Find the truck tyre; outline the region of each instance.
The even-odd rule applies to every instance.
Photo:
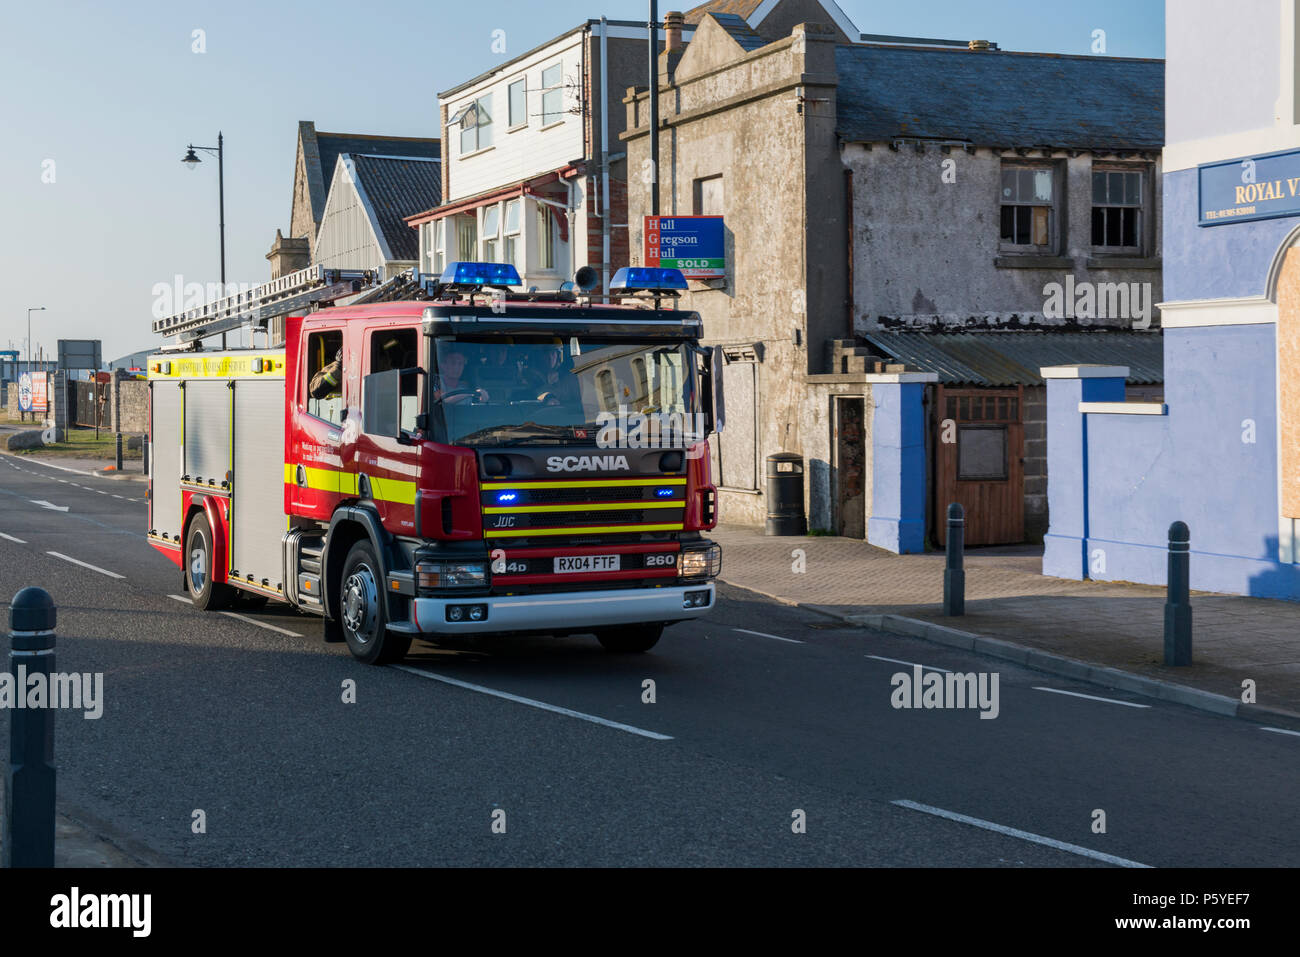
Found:
[[[595,635],[605,650],[614,653],[638,653],[647,651],[653,647],[661,637],[664,626],[660,624],[645,624],[641,625],[631,625],[597,631]]]
[[[354,657],[367,664],[383,664],[401,660],[410,648],[411,636],[388,631],[386,627],[386,600],[383,589],[381,567],[368,540],[364,539],[354,544],[347,555],[342,572],[338,602],[338,619],[347,645]]]
[[[198,514],[191,522],[186,538],[184,557],[186,564],[186,578],[187,588],[194,606],[204,610],[217,610],[228,607],[234,596],[234,590],[229,585],[213,582],[213,536],[206,517]]]

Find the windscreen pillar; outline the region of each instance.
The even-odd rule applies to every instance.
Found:
[[[1080,411],[1080,402],[1124,402],[1125,381],[1129,373],[1128,367],[1101,365],[1067,365],[1041,368],[1040,373],[1046,382],[1048,507],[1050,525],[1044,540],[1043,575],[1080,580],[1088,578],[1089,495],[1087,415]]]
[[[924,391],[927,385],[938,381],[934,373],[905,372],[900,373],[873,373],[866,376],[871,388],[872,485],[870,514],[867,523],[867,539],[869,543],[898,554],[924,552],[927,473],[925,447]]]

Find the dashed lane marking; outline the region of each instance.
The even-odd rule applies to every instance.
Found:
[[[26,541],[10,535],[4,533],[0,533],[0,537],[9,541],[20,544],[27,544]]]
[[[866,658],[898,664],[906,665],[912,667],[919,667],[925,670],[937,671],[947,673],[951,673],[951,669],[929,666],[913,662],[874,655],[866,655]]]
[[[1128,868],[1149,868],[1149,865],[1107,854],[1084,847],[1059,841],[1014,828],[907,800],[897,800],[890,802],[894,805],[951,820],[1082,856]]]
[[[612,721],[601,717],[576,711],[528,698],[443,676],[408,665],[394,664],[388,667],[424,678],[449,684],[466,689],[597,724],[656,740],[673,740],[671,736]]]
[[[1125,701],[1092,695],[1040,686],[1033,686],[1035,690],[1087,699],[1097,701],[1121,705],[1136,708],[1150,708],[1150,705]]]
[[[99,573],[115,579],[124,579],[125,576],[79,560],[55,551],[47,551],[46,554]]]
[[[783,637],[761,632],[738,628],[732,628],[733,631],[772,639],[790,643],[805,643],[802,641]]]

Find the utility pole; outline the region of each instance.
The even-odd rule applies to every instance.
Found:
[[[648,47],[649,91],[649,127],[650,139],[651,183],[650,207],[651,215],[657,217],[660,213],[659,186],[658,93],[658,19],[657,0],[649,0]]]

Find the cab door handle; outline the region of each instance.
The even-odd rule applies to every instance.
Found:
[[[295,478],[296,484],[301,487],[305,487],[307,483],[306,480],[305,468],[301,465],[296,466]]]

